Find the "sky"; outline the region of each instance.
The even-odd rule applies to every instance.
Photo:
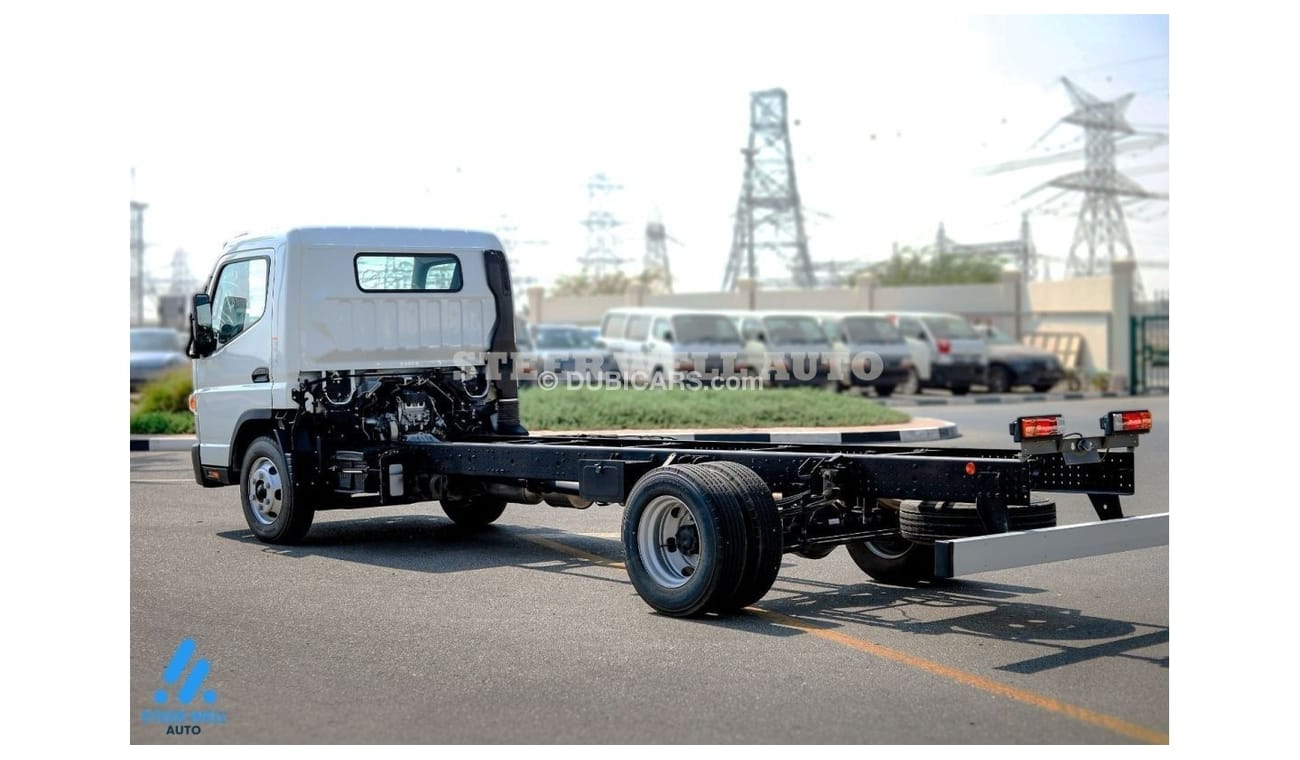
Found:
[[[246,14],[155,8],[133,54],[133,124],[127,135],[134,198],[149,204],[145,219],[148,269],[165,279],[175,249],[187,250],[195,275],[205,276],[224,242],[237,233],[301,224],[387,224],[490,229],[515,239],[516,278],[550,279],[575,271],[586,244],[587,180],[600,171],[621,186],[606,202],[620,220],[621,254],[640,263],[646,220],[657,213],[673,240],[668,251],[678,292],[718,289],[732,241],[732,216],[741,187],[750,92],[779,87],[788,91],[791,142],[813,260],[885,259],[894,243],[917,246],[933,243],[938,223],[960,244],[1014,239],[1022,212],[1049,198],[1048,191],[1021,197],[1054,176],[1083,168],[1082,159],[991,175],[980,168],[1082,146],[1080,128],[1056,123],[1072,109],[1061,75],[1105,99],[1136,93],[1126,116],[1142,130],[1168,132],[1168,24],[1165,16],[1042,16],[882,15],[830,5],[746,4],[746,13],[667,2],[650,4],[523,4],[427,9],[420,15],[325,5],[307,15],[249,5]],[[1128,219],[1131,236],[1148,292],[1168,288],[1168,203],[1155,201]],[[1077,195],[1031,215],[1034,241],[1058,279],[1074,233]],[[1168,147],[1121,157],[1120,165],[1149,190],[1168,192]]]

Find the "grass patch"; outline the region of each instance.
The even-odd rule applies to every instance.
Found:
[[[154,412],[163,413],[173,413],[184,412],[188,414],[188,398],[193,389],[191,370],[187,367],[151,381],[140,388],[139,398],[133,406],[134,411],[144,413]]]
[[[558,388],[551,390],[530,387],[520,390],[520,408],[523,424],[531,430],[588,430],[763,427],[865,426],[906,422],[911,417],[894,409],[884,407],[856,394],[839,394],[811,388],[730,390],[722,389],[694,390],[680,388],[647,390],[588,388]]]
[[[193,434],[195,431],[193,415],[187,411],[182,413],[174,412],[141,412],[133,413],[130,418],[130,434],[156,435],[171,434]]]

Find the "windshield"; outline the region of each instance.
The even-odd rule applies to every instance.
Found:
[[[736,327],[730,319],[721,315],[685,315],[674,317],[672,321],[675,334],[675,343],[727,343],[738,344],[742,342]]]
[[[594,339],[588,332],[575,328],[547,328],[538,330],[536,338],[537,347],[543,349],[563,349],[586,348],[594,347]]]
[[[936,339],[952,339],[975,338],[979,337],[967,321],[958,317],[940,316],[938,317],[926,317],[925,322]]]
[[[902,336],[898,329],[886,319],[882,318],[858,317],[852,317],[844,320],[843,324],[850,341],[857,343],[894,343],[902,341]]]
[[[133,352],[137,351],[144,352],[152,351],[157,352],[177,352],[181,350],[178,334],[167,331],[132,331],[130,338],[130,348]]]
[[[816,320],[810,317],[784,316],[771,316],[763,320],[768,332],[768,342],[777,344],[826,345],[826,337]]]

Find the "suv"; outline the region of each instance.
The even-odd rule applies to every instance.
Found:
[[[988,364],[988,346],[967,320],[960,316],[947,313],[913,312],[893,312],[886,315],[893,321],[905,338],[913,339],[920,342],[929,360],[929,372],[920,374],[920,387],[949,388],[954,395],[965,395],[973,385],[985,383]]]
[[[991,325],[978,325],[975,330],[987,341],[990,358],[986,384],[990,392],[1006,392],[1017,386],[1031,386],[1035,392],[1043,393],[1049,390],[1064,378],[1064,370],[1058,358],[1051,352],[1023,344]]]

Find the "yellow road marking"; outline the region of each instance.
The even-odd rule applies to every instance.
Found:
[[[998,681],[829,629],[816,626],[806,621],[775,612],[751,606],[748,610],[777,624],[797,628],[818,637],[879,657],[912,667],[1006,698],[1103,728],[1140,741],[1155,744],[1168,744],[1170,738],[1165,733],[1055,699],[1032,691]]]
[[[1169,734],[1127,721],[1120,718],[1081,707],[1035,692],[988,678],[817,625],[801,619],[756,607],[749,607],[747,610],[776,624],[796,628],[812,635],[859,651],[902,664],[999,696],[1099,727],[1136,740],[1153,744],[1169,744]],[[609,567],[623,568],[624,564],[540,536],[523,536],[526,540],[547,548]]]
[[[623,563],[612,560],[539,536],[524,535],[523,539],[563,554],[567,554],[604,566],[623,569],[625,567]]]

